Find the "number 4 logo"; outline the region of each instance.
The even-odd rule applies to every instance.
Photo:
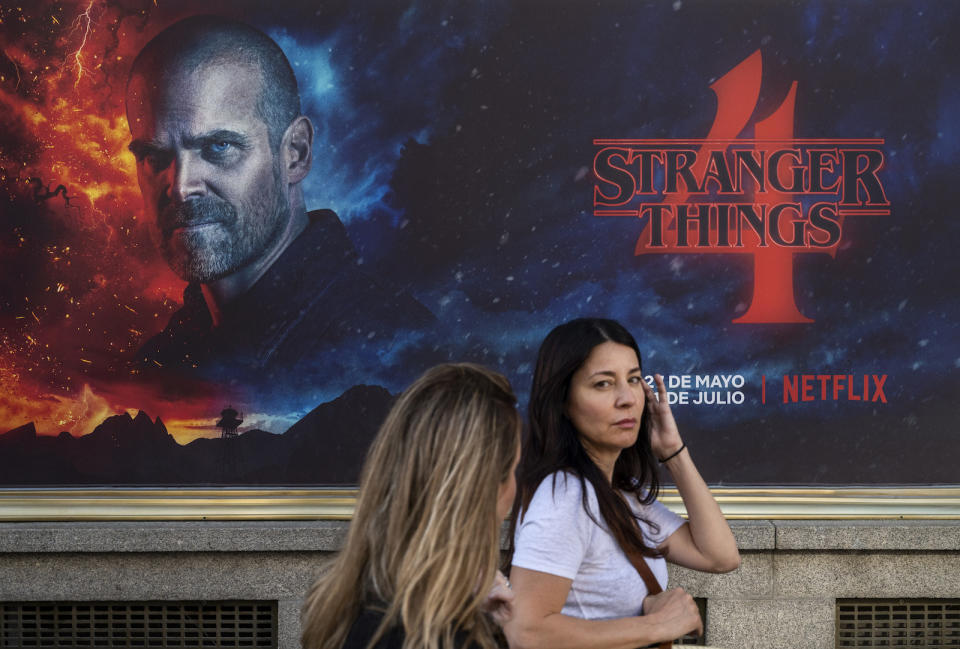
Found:
[[[795,80],[781,105],[769,116],[753,123],[754,136],[750,140],[739,137],[749,125],[760,95],[762,71],[761,54],[758,50],[713,84],[711,88],[717,96],[718,104],[714,121],[690,168],[693,177],[703,177],[713,153],[726,151],[731,145],[752,146],[758,151],[770,153],[777,149],[845,142],[840,140],[797,140],[794,135],[794,114],[797,86]],[[787,247],[768,244],[756,236],[745,236],[738,246],[699,246],[677,245],[676,220],[666,225],[673,231],[673,241],[652,240],[652,219],[647,221],[635,248],[635,254],[750,254],[753,258],[753,296],[745,313],[732,322],[739,323],[808,323],[813,321],[800,312],[796,304],[794,280],[794,255],[815,252],[835,255],[840,241],[828,246],[798,245]],[[750,201],[758,207],[768,207],[796,201],[795,195],[769,189],[741,196],[737,199]],[[849,201],[844,193],[842,204],[847,207],[838,211],[841,227],[844,213],[877,214],[890,212],[876,209],[880,203],[858,206]],[[691,197],[688,191],[666,193],[662,205],[683,205]],[[860,162],[855,159],[852,171],[854,199],[859,185],[858,181],[862,170],[855,167]],[[716,220],[710,220],[710,234],[716,241],[719,226]],[[890,208],[884,197],[882,207]],[[778,222],[778,228],[791,223]]]

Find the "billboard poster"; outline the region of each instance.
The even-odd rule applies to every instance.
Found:
[[[959,6],[949,2],[585,1],[184,2],[177,0],[71,0],[0,7],[0,487],[355,485],[363,454],[395,395],[427,367],[441,361],[476,361],[505,373],[525,405],[538,345],[551,327],[576,317],[597,316],[620,320],[639,339],[645,374],[663,373],[678,422],[708,482],[720,485],[928,485],[960,483],[956,418],[960,384],[957,222],[960,93]],[[255,26],[282,49],[297,80],[303,122],[276,137],[268,116],[288,89],[273,72],[251,73],[241,59],[196,64],[176,38],[135,62],[142,48],[171,24],[195,14],[215,14]]]

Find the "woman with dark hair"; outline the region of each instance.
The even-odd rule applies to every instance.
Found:
[[[541,345],[531,391],[529,410],[530,426],[518,473],[518,499],[513,514],[514,548],[510,578],[515,595],[513,620],[504,628],[512,649],[625,649],[673,640],[687,633],[702,633],[702,622],[693,599],[680,588],[659,592],[668,581],[665,560],[691,569],[713,572],[728,572],[739,566],[739,554],[730,528],[692,460],[671,413],[662,376],[654,375],[657,393],[644,381],[638,344],[622,324],[606,319],[577,319],[553,329]],[[670,471],[690,518],[686,522],[657,501],[659,489],[658,464]]]

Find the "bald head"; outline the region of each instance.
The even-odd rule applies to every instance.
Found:
[[[274,41],[249,25],[213,16],[197,16],[173,24],[148,43],[134,61],[127,86],[126,105],[132,140],[128,148],[137,157],[137,174],[152,238],[173,270],[188,281],[202,283],[208,290],[208,303],[224,304],[249,289],[309,223],[300,185],[311,167],[313,128],[308,118],[300,115],[296,81],[288,61]]]
[[[258,29],[241,22],[213,15],[201,15],[184,19],[163,30],[144,47],[134,61],[128,81],[127,104],[128,122],[134,110],[131,104],[130,84],[136,81],[138,85],[154,88],[156,92],[146,93],[155,97],[162,94],[164,88],[201,68],[228,64],[251,67],[259,74],[260,80],[255,109],[267,126],[272,149],[278,150],[286,128],[300,115],[300,101],[296,79],[288,60],[275,41]]]

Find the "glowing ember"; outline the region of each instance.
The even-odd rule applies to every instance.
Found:
[[[191,398],[169,401],[148,386],[128,386],[133,371],[127,362],[144,341],[160,330],[180,301],[183,286],[154,251],[143,221],[137,219],[141,204],[133,155],[126,150],[130,138],[125,116],[123,90],[130,61],[144,42],[153,1],[123,4],[86,0],[19,7],[0,6],[0,190],[5,201],[5,226],[0,235],[0,342],[0,433],[32,420],[43,435],[66,430],[76,435],[88,433],[107,416],[127,409],[148,411],[152,416],[198,422],[220,407],[220,394],[209,386],[200,386]]]

